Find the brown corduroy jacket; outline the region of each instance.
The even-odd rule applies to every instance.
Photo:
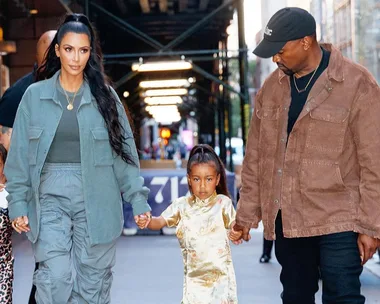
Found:
[[[251,120],[242,172],[242,185],[237,211],[237,224],[246,227],[256,227],[261,220],[263,221],[266,239],[275,239],[275,219],[280,208],[282,213],[284,236],[289,238],[314,236],[346,231],[355,231],[380,239],[380,89],[373,76],[363,67],[344,57],[336,48],[326,44],[321,46],[331,51],[329,65],[313,85],[304,107],[288,138],[287,134],[288,112],[291,99],[289,77],[278,69],[270,75],[257,95],[254,112]]]

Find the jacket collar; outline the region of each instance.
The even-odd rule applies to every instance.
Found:
[[[61,70],[59,70],[50,78],[45,80],[44,87],[41,93],[41,99],[52,99],[55,103],[60,104],[60,101],[58,100],[57,93],[57,83],[59,75]],[[91,103],[93,96],[92,98],[91,90],[89,86],[87,81],[85,80],[83,84],[84,86],[83,94],[80,105]]]
[[[329,64],[326,70],[328,78],[329,79],[333,79],[341,83],[344,79],[343,67],[344,59],[342,53],[336,48],[331,44],[325,44],[320,44],[320,46],[330,52],[331,52],[329,63]],[[280,84],[282,80],[285,76],[287,76],[282,70],[278,69],[279,80]]]

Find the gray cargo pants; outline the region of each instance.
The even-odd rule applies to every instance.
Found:
[[[35,258],[39,266],[34,275],[34,283],[37,287],[36,300],[38,304],[85,304],[103,304],[110,303],[110,292],[112,280],[112,268],[115,263],[116,242],[91,246],[87,229],[86,213],[83,194],[81,170],[80,164],[45,164],[41,177],[40,196],[41,215],[40,220],[40,231],[37,241],[33,246]]]

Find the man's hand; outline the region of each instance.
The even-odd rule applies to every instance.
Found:
[[[30,231],[28,217],[26,216],[20,216],[22,217],[15,218],[12,222],[12,226],[15,230],[17,232],[20,234],[23,232],[27,232]]]
[[[379,240],[375,238],[373,238],[364,234],[359,234],[358,241],[357,241],[360,254],[360,257],[362,261],[362,265],[363,265],[373,256],[376,251],[379,244]]]
[[[228,234],[228,238],[236,245],[238,245],[242,243],[242,231],[235,231],[234,229],[235,221],[231,223],[231,226]]]
[[[242,235],[240,239],[242,238],[244,241],[248,242],[251,238],[250,233],[249,235],[250,228],[247,228],[239,225],[235,223],[234,227],[233,225],[233,230],[237,232],[241,231],[242,233]]]

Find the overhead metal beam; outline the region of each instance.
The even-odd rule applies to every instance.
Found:
[[[159,0],[159,8],[162,13],[166,13],[168,10],[168,0]]]
[[[203,55],[216,54],[216,57],[219,57],[219,53],[227,53],[230,51],[225,49],[218,50],[220,49],[209,49],[207,50],[190,50],[176,51],[156,52],[152,52],[132,53],[110,54],[106,54],[102,57],[105,59],[113,59],[128,58],[151,57],[175,56],[179,56],[184,55],[184,56],[191,55]],[[234,50],[234,52],[247,52],[247,48],[243,49]]]
[[[125,19],[129,23],[138,25],[143,24],[150,23],[159,25],[166,22],[192,22],[191,25],[194,24],[194,20],[198,20],[197,21],[201,20],[207,16],[209,14],[206,12],[198,12],[200,13],[185,14],[163,15],[164,14],[157,15],[149,14],[144,16],[144,18],[139,17],[131,16]]]
[[[221,57],[205,56],[198,56],[196,57],[186,57],[187,60],[193,62],[199,62],[212,61],[224,59],[233,60],[237,60],[240,58],[238,57],[231,57],[225,58]],[[130,60],[108,60],[104,61],[104,65],[112,65],[110,64],[119,65],[123,65],[128,66],[129,69],[131,65],[131,64],[136,63],[136,59],[133,60],[129,59]]]
[[[123,15],[127,14],[128,10],[127,6],[124,0],[115,0],[118,8]]]
[[[201,11],[205,11],[207,9],[209,2],[209,0],[200,0],[199,6],[199,10]]]
[[[120,25],[131,34],[137,38],[141,40],[155,48],[159,50],[160,49],[164,47],[164,45],[159,42],[151,37],[120,18],[111,13],[102,7],[91,1],[91,6],[92,6],[99,11],[103,13],[109,17],[111,21],[115,21],[118,25]]]
[[[159,50],[159,53],[163,53],[163,52],[171,49],[180,43],[202,27],[206,24],[213,18],[221,11],[227,7],[234,4],[237,0],[227,0],[216,9],[210,13],[204,18],[191,27],[183,33],[178,37],[166,45],[165,46],[160,43],[123,20],[117,17],[103,8],[92,2],[91,3],[93,6],[129,29],[140,39],[148,43]],[[193,64],[193,70],[199,73],[205,77],[218,83],[222,85],[231,91],[235,93],[244,98],[244,96],[242,95],[229,85],[221,81],[198,66]],[[124,76],[116,82],[116,88],[117,88],[136,75],[132,72],[131,72]],[[144,37],[138,37],[137,34],[139,33]]]
[[[213,18],[221,11],[225,9],[227,7],[231,5],[238,0],[228,0],[222,4],[216,9],[210,13],[204,18],[191,27],[178,37],[163,47],[160,51],[164,51],[170,49],[171,49],[193,34],[193,33],[197,31],[206,24]]]
[[[179,12],[183,12],[183,11],[187,10],[188,6],[188,0],[179,0]]]
[[[140,6],[143,13],[150,13],[150,7],[149,0],[139,0]]]
[[[66,2],[68,1],[60,0],[59,0],[60,4],[64,7],[67,13],[72,14],[73,12],[70,8],[68,4]]]
[[[200,67],[196,65],[193,62],[192,66],[194,71],[200,74],[206,78],[217,83],[221,85],[230,91],[234,93],[239,95],[240,97],[244,97],[241,93],[228,84],[222,81],[218,78],[209,73]]]
[[[126,82],[131,79],[135,77],[138,73],[139,72],[133,71],[130,72],[121,78],[116,82],[115,82],[114,86],[116,90],[117,89]]]

